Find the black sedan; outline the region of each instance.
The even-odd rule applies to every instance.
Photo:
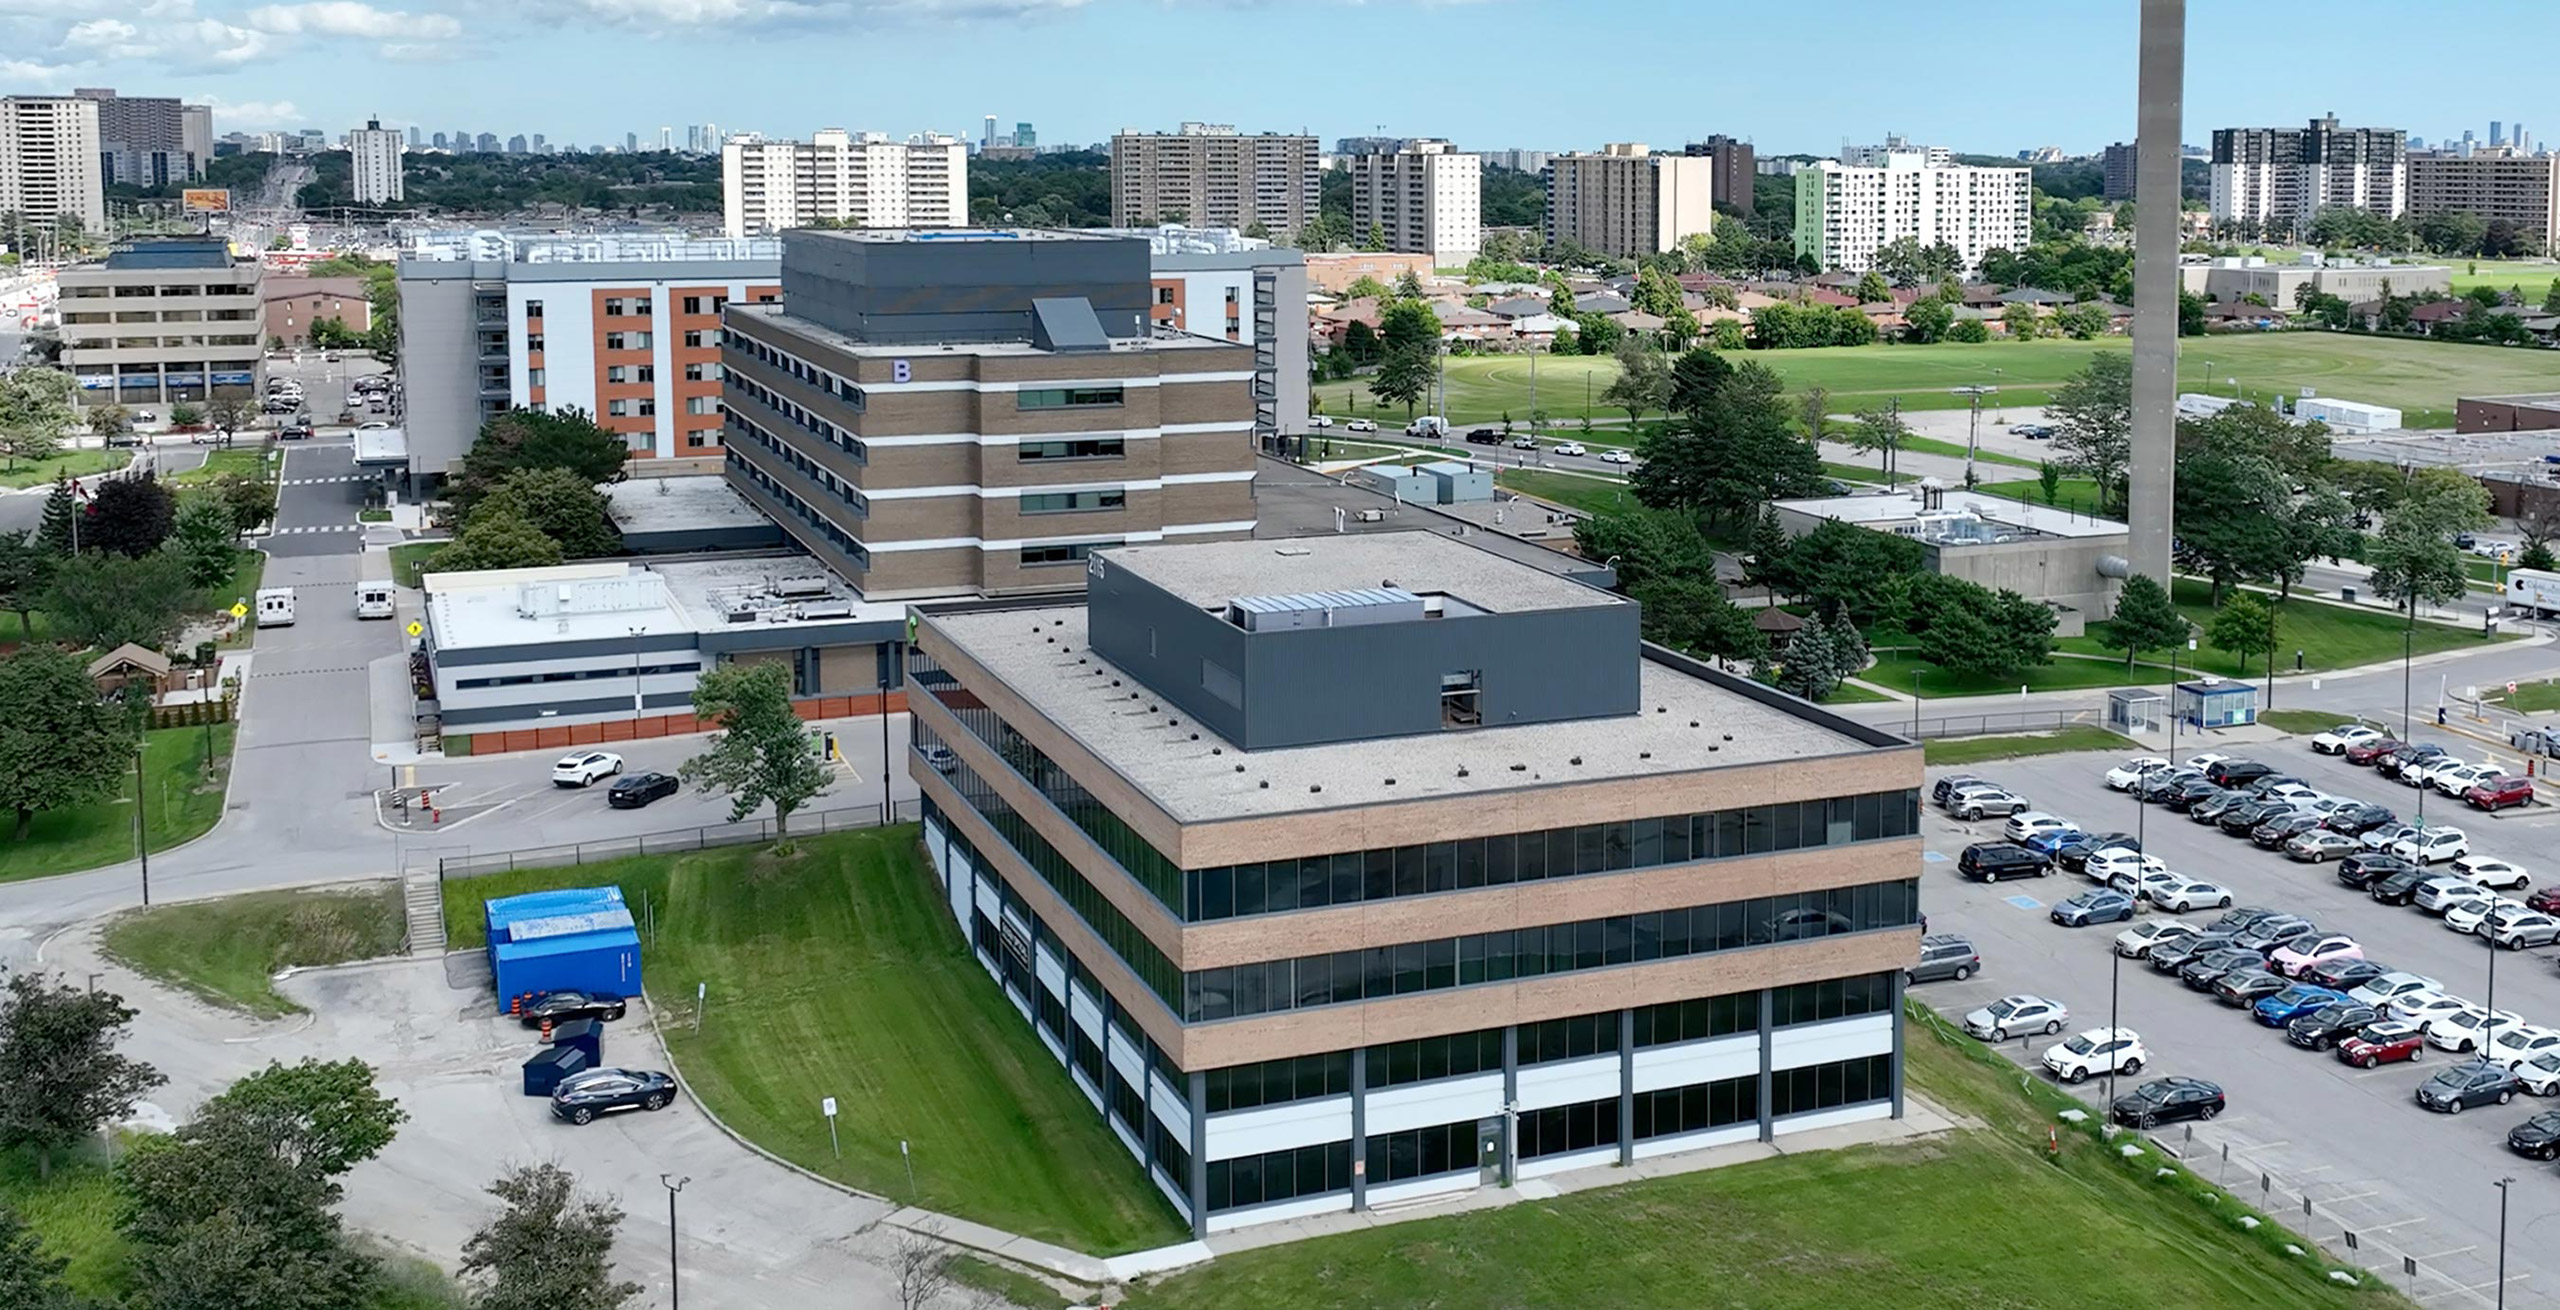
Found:
[[[2373,979],[2393,971],[2389,965],[2367,959],[2351,959],[2342,957],[2320,962],[2303,973],[2302,980],[2343,993],[2351,990]]]
[[[2282,912],[2262,907],[2242,906],[2227,910],[2209,926],[2206,931],[2238,933],[2262,921],[2279,916]]]
[[[2169,1077],[2152,1080],[2115,1099],[2109,1113],[2118,1122],[2135,1128],[2149,1128],[2162,1123],[2191,1119],[2211,1120],[2227,1106],[2224,1091],[2209,1081],[2187,1077]]]
[[[2446,752],[2443,747],[2431,744],[2400,746],[2377,758],[2374,765],[2379,774],[2396,778],[2410,765],[2442,757]]]
[[[2236,946],[2266,955],[2299,935],[2317,931],[2316,926],[2306,919],[2294,915],[2278,914],[2262,919],[2240,931]]]
[[[2155,770],[2127,789],[2128,793],[2147,803],[2159,803],[2164,801],[2175,791],[2190,782],[2202,780],[2203,775],[2198,771],[2181,767],[2174,767]]]
[[[2514,1073],[2499,1065],[2483,1060],[2475,1060],[2440,1071],[2419,1085],[2414,1098],[2422,1107],[2441,1113],[2458,1113],[2467,1108],[2511,1102],[2521,1086]]]
[[[2375,828],[2398,823],[2398,817],[2393,810],[2377,804],[2359,803],[2342,807],[2332,812],[2324,821],[2323,827],[2351,836],[2358,836]]]
[[[2084,870],[2090,856],[2100,851],[2119,848],[2140,852],[2142,848],[2141,842],[2131,833],[2114,832],[2085,837],[2060,845],[2053,853],[2054,862],[2066,871],[2078,873]]]
[[[2212,984],[2212,992],[2226,1004],[2245,1010],[2253,1008],[2256,1002],[2283,991],[2291,984],[2289,980],[2262,967],[2245,966],[2225,974]]]
[[[2289,813],[2263,822],[2250,832],[2250,841],[2263,848],[2280,849],[2295,836],[2319,826],[2319,815],[2307,813]]]
[[[2172,789],[2164,798],[2165,807],[2173,811],[2185,812],[2198,803],[2226,794],[2226,789],[2203,779],[2196,779]]]
[[[2560,1110],[2547,1110],[2536,1114],[2509,1131],[2506,1140],[2509,1149],[2521,1155],[2545,1161],[2560,1160]]]
[[[675,1091],[674,1080],[665,1072],[602,1068],[575,1073],[562,1081],[553,1092],[551,1109],[555,1117],[582,1126],[602,1114],[628,1109],[661,1110],[672,1101]]]
[[[607,793],[607,804],[613,808],[641,808],[658,799],[676,794],[679,789],[679,781],[675,776],[657,771],[625,775],[612,784]]]
[[[2178,975],[2187,986],[2198,991],[2211,991],[2224,976],[2236,970],[2263,970],[2264,958],[2256,952],[2237,948],[2206,952],[2194,958],[2178,970]]]
[[[2216,824],[2227,835],[2238,837],[2248,835],[2257,827],[2271,818],[2292,812],[2289,802],[2258,800],[2245,805],[2236,806],[2225,812]]]
[[[2147,956],[2153,970],[2165,974],[2174,974],[2196,959],[2213,951],[2229,949],[2234,938],[2231,933],[2203,932],[2153,946]]]
[[[2376,1021],[2379,1016],[2374,1006],[2353,1002],[2334,1002],[2306,1015],[2296,1016],[2286,1027],[2287,1041],[2299,1047],[2324,1052],[2332,1048],[2338,1041],[2359,1031],[2366,1025]]]
[[[2189,818],[2195,822],[2209,824],[2216,823],[2232,810],[2240,806],[2254,803],[2254,799],[2243,792],[2235,790],[2225,790],[2219,795],[2196,801],[2186,811]]]
[[[2398,856],[2377,852],[2363,852],[2343,858],[2339,863],[2337,877],[2340,883],[2350,887],[2369,888],[2378,882],[2397,874],[2415,868],[2410,862]]]
[[[2412,903],[2418,887],[2434,875],[2421,868],[2410,868],[2395,872],[2373,883],[2368,889],[2369,896],[2377,902],[2388,905],[2406,906]]]
[[[623,997],[611,994],[563,990],[541,993],[529,1000],[519,1012],[521,1023],[527,1027],[537,1027],[546,1021],[557,1023],[576,1018],[588,1018],[603,1021],[618,1020],[626,1013],[627,1003]]]

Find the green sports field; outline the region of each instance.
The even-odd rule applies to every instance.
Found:
[[[2549,389],[2554,359],[2545,352],[2356,335],[2302,332],[2191,338],[2181,342],[2180,389],[2230,394],[2235,377],[2243,395],[2262,397],[2311,385],[2317,393],[2399,407],[2411,426],[2450,426],[2456,397]],[[1817,384],[1830,390],[1834,411],[1855,410],[1899,397],[1905,409],[1959,408],[1969,402],[1949,389],[1967,385],[1997,385],[2002,404],[2039,405],[2096,351],[2130,349],[2128,338],[2096,341],[1879,346],[1751,352],[1748,357],[1777,371],[1792,391]],[[1537,356],[1536,405],[1531,405],[1529,355],[1454,357],[1447,362],[1447,417],[1455,424],[1496,423],[1507,413],[1523,424],[1534,407],[1561,419],[1580,419],[1587,383],[1594,419],[1625,418],[1596,400],[1618,370],[1608,357]],[[1365,378],[1315,387],[1322,412],[1339,415],[1378,412]]]

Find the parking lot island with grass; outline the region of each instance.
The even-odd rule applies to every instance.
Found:
[[[1432,534],[1400,533],[1097,551],[1084,602],[920,608],[910,674],[926,845],[951,915],[1049,1061],[1196,1234],[1380,1206],[1901,1113],[1901,970],[1915,955],[1919,752],[1907,742],[1639,642],[1632,603]]]

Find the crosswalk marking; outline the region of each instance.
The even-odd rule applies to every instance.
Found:
[[[363,530],[366,525],[360,524],[346,524],[344,525],[333,525],[281,527],[272,530],[271,535],[282,535],[316,533],[350,532]]]
[[[280,485],[287,486],[344,483],[365,480],[356,475],[347,476],[292,478],[284,479]]]

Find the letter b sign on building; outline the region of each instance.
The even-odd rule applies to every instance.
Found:
[[[904,384],[911,381],[911,364],[909,360],[901,358],[892,362],[893,382],[899,384]]]

